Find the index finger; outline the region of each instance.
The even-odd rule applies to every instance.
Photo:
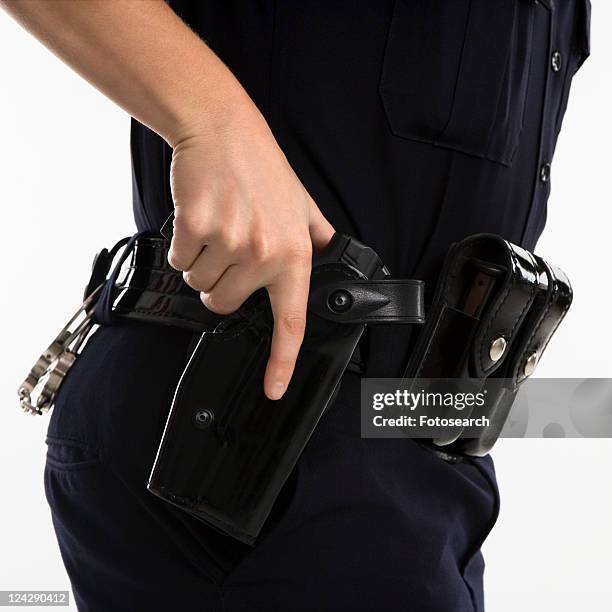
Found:
[[[302,266],[284,274],[278,282],[267,287],[274,318],[274,325],[270,355],[264,378],[264,391],[269,398],[274,400],[279,399],[284,393],[292,376],[299,351],[304,337],[306,322],[306,313],[310,280],[310,266]]]

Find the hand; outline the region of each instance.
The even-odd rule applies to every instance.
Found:
[[[186,283],[200,292],[204,306],[217,313],[225,315],[236,310],[257,288],[266,287],[275,317],[271,351],[264,379],[264,390],[269,399],[280,399],[289,384],[304,334],[313,248],[321,248],[329,242],[334,232],[289,165],[262,116],[253,108],[221,129],[199,129],[175,143],[171,168],[171,183],[175,209],[174,233],[169,254],[169,263],[182,272]]]
[[[169,257],[171,265],[184,272],[186,283],[201,292],[204,305],[221,314],[234,311],[254,290],[265,286],[271,299],[275,322],[271,353],[264,380],[265,393],[272,399],[279,398],[289,383],[304,332],[312,249],[325,246],[334,232],[294,173],[258,110],[233,74],[192,30],[162,1],[113,3],[105,0],[82,2],[35,0],[17,3],[0,0],[21,23],[82,75],[133,116],[163,137],[173,147],[172,188],[175,206],[175,230]]]
[[[289,383],[304,331],[312,249],[325,246],[334,232],[293,172],[263,118],[234,75],[191,29],[163,2],[109,2],[105,0],[82,2],[35,0],[16,2],[0,0],[1,4],[49,48],[134,117],[163,137],[173,147],[172,184],[176,220],[169,259],[172,266],[183,271],[187,283],[201,292],[205,306],[218,313],[232,313],[254,290],[265,286],[271,299],[275,322],[271,353],[264,381],[265,393],[272,399],[279,398]]]

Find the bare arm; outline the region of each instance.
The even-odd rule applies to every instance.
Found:
[[[251,101],[232,74],[208,47],[176,15],[162,0],[0,0],[5,9],[30,32],[89,82],[133,116],[159,134],[173,147],[184,135],[191,132],[195,125],[217,127],[230,119],[231,111],[240,106],[242,112],[255,112]]]
[[[162,136],[173,148],[171,181],[175,212],[175,230],[170,252],[170,263],[182,272],[187,283],[200,292],[205,305],[219,314],[233,312],[256,288],[267,287],[276,320],[273,342],[264,385],[266,394],[273,399],[282,396],[291,376],[304,331],[312,249],[326,245],[334,232],[294,173],[260,113],[230,71],[162,0],[0,0],[9,13],[64,61],[127,112]]]

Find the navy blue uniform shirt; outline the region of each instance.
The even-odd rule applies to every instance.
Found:
[[[172,0],[168,3],[232,70],[262,112],[295,171],[323,213],[337,230],[353,235],[376,249],[394,276],[425,278],[430,296],[441,261],[451,242],[477,232],[492,232],[532,249],[544,226],[552,176],[552,156],[566,106],[571,79],[589,52],[588,31],[590,6],[588,0],[302,0],[298,2],[275,0],[204,2]],[[159,137],[134,120],[132,130],[135,217],[139,228],[158,230],[173,207],[169,184],[170,147]],[[399,376],[410,346],[410,328],[377,328],[370,331],[371,341],[368,375]]]
[[[337,398],[323,416],[281,494],[256,546],[251,548],[217,532],[185,512],[147,492],[146,484],[178,381],[190,352],[192,333],[175,328],[142,324],[103,326],[92,336],[59,392],[49,426],[45,486],[62,555],[80,611],[277,611],[484,612],[482,543],[498,516],[499,498],[490,456],[450,464],[411,439],[361,439],[360,434],[360,377],[345,373]],[[376,249],[394,276],[424,278],[431,293],[441,261],[451,242],[474,232],[491,231],[532,249],[546,220],[546,204],[554,174],[552,159],[573,76],[588,54],[588,0],[173,0],[170,4],[230,67],[259,107],[300,179],[336,230],[352,234]],[[134,210],[138,229],[158,230],[173,208],[169,184],[170,147],[136,120],[132,124]],[[368,375],[390,376],[400,373],[413,341],[410,326],[371,328]]]

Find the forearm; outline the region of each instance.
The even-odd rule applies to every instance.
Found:
[[[133,116],[159,134],[173,146],[195,130],[211,132],[222,130],[233,113],[239,114],[244,109],[255,110],[253,104],[232,74],[215,55],[175,14],[162,0],[24,0],[0,0],[9,13],[45,45],[98,89]]]

